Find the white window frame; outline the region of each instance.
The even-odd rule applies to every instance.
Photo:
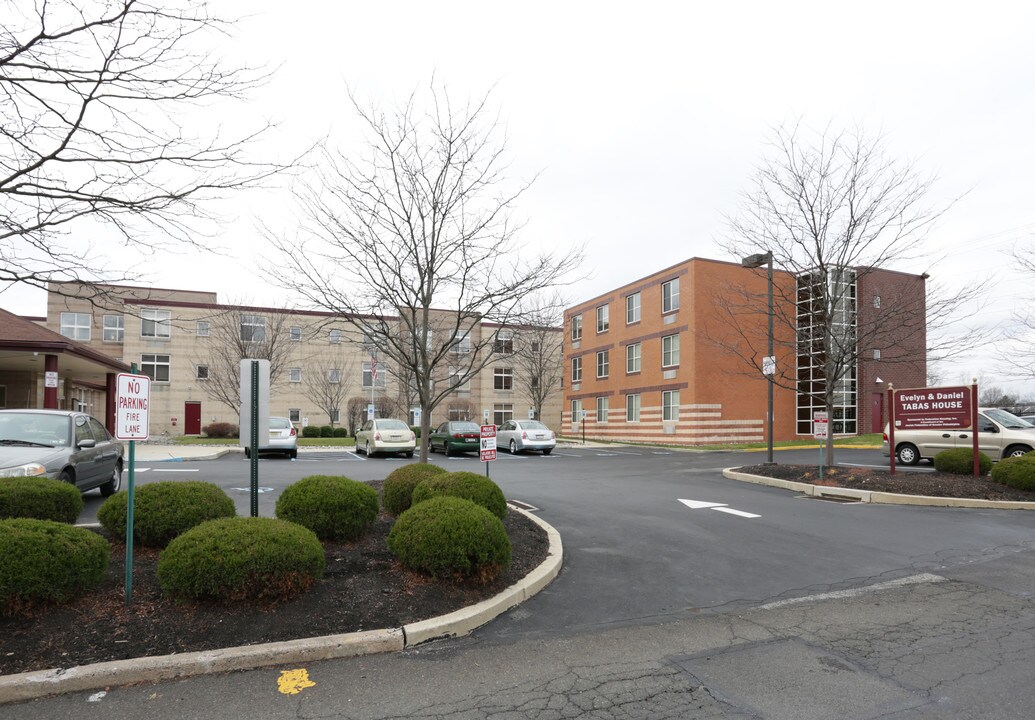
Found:
[[[207,321],[197,321],[196,326],[196,337],[210,337],[210,323]]]
[[[513,403],[494,403],[493,410],[493,424],[499,426],[513,419]]]
[[[678,367],[680,363],[680,350],[679,333],[662,337],[662,368]]]
[[[156,383],[169,383],[171,380],[171,356],[167,354],[158,354],[148,353],[141,355],[140,368],[140,372],[151,377],[152,381]],[[159,368],[165,368],[165,378],[161,378]],[[146,371],[149,366],[153,370],[150,372]]]
[[[571,422],[574,424],[581,422],[581,416],[583,407],[581,399],[573,399],[571,402]]]
[[[289,382],[294,383],[300,383],[302,380],[302,368],[298,367],[293,367],[288,369]]]
[[[301,412],[300,408],[290,408],[289,411],[289,420],[294,423],[301,422]]]
[[[340,344],[342,336],[342,331],[339,329],[331,329],[328,335],[328,339],[330,344]]]
[[[680,305],[679,297],[680,293],[679,278],[675,278],[662,284],[662,313],[666,313],[673,312],[679,309]]]
[[[371,361],[362,362],[362,387],[369,389],[372,387],[377,388],[386,388],[386,370],[384,364],[380,362],[378,364],[378,372],[376,382],[372,382],[372,372]]]
[[[514,350],[514,340],[513,331],[507,330],[498,330],[494,342],[494,352],[505,355],[513,354]]]
[[[679,417],[679,391],[662,391],[662,421],[678,421]]]
[[[451,351],[456,354],[470,354],[472,347],[471,340],[469,332],[466,332],[460,337],[456,339],[451,347]]]
[[[574,383],[578,383],[582,382],[583,371],[582,364],[582,357],[580,356],[572,359],[571,364],[571,381]]]
[[[641,343],[630,343],[626,349],[626,373],[629,374],[641,372],[642,366],[642,348]]]
[[[583,336],[583,318],[582,314],[572,316],[571,338],[574,343],[581,340]]]
[[[299,326],[291,326],[289,329],[289,340],[292,342],[301,342],[302,338],[302,328]]]
[[[104,314],[102,320],[102,342],[124,343],[124,315]]]
[[[210,379],[210,370],[209,365],[205,364],[197,364],[195,368],[195,379],[199,380],[206,381]]]
[[[626,395],[626,422],[640,422],[641,397],[639,393]]]
[[[609,407],[609,400],[607,396],[596,397],[596,421],[598,424],[607,422],[607,419]]]
[[[151,308],[143,308],[141,311],[141,338],[167,339],[171,337],[171,311]]]
[[[609,304],[596,307],[596,333],[601,334],[607,332],[609,329]]]
[[[497,367],[493,369],[493,389],[497,391],[509,391],[513,390],[513,383],[514,377],[513,368],[507,367]]]
[[[74,340],[82,342],[87,342],[91,340],[92,328],[92,315],[88,313],[62,312],[60,315],[60,334],[65,337]]]
[[[332,368],[327,371],[327,379],[328,383],[333,384],[339,384],[341,380],[341,370],[338,368]]]
[[[607,378],[609,375],[609,351],[606,350],[596,352],[596,377],[599,379]]]
[[[633,324],[641,321],[641,296],[639,292],[630,294],[626,298],[626,324]]]
[[[266,339],[266,318],[260,315],[242,314],[240,318],[239,327],[241,341],[246,343],[261,342]]]

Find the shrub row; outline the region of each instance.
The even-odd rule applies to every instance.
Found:
[[[39,477],[15,477],[0,481],[0,519],[17,518],[31,518],[71,524],[75,523],[84,506],[81,493],[74,485],[54,479]]]
[[[276,502],[276,517],[295,523],[311,530],[320,540],[351,541],[358,539],[376,519],[378,514],[378,500],[376,491],[369,485],[343,477],[315,475],[304,478],[286,488]]]
[[[321,426],[310,425],[302,429],[302,436],[309,438],[344,438],[350,436],[346,427],[333,427],[329,425]]]
[[[231,423],[221,422],[216,422],[208,425],[202,428],[203,434],[210,438],[235,438],[239,437],[239,426]]]
[[[383,502],[386,510],[393,515],[398,516],[412,505],[412,494],[417,485],[423,481],[438,475],[443,475],[448,472],[441,467],[430,463],[411,463],[394,470],[385,480],[382,490]]]
[[[934,466],[939,471],[954,474],[968,475],[973,473],[974,457],[972,448],[955,448],[939,452],[934,459]],[[978,452],[979,471],[981,475],[987,475],[992,467],[992,461],[986,454]]]

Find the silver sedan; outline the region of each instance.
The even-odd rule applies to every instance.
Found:
[[[504,423],[497,432],[497,446],[502,449],[506,448],[513,454],[529,450],[539,450],[545,455],[549,455],[556,446],[556,434],[541,422],[534,420],[511,420]]]

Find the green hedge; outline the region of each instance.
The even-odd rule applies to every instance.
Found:
[[[101,583],[108,566],[110,549],[107,541],[99,535],[86,529],[52,521],[31,519],[9,519],[0,522],[0,615],[11,616],[42,602],[60,602],[80,596],[95,588]]]
[[[412,503],[412,493],[416,486],[422,481],[434,476],[447,474],[446,470],[439,466],[428,463],[410,463],[395,470],[385,479],[382,491],[384,508],[391,514],[397,516],[409,508]]]
[[[81,493],[74,485],[54,479],[39,477],[15,477],[0,480],[0,519],[17,518],[30,518],[60,522],[70,524],[75,523],[83,509],[84,503]]]
[[[387,542],[390,551],[408,568],[437,577],[457,577],[488,582],[495,578],[510,565],[512,552],[511,544],[501,520],[481,506],[463,498],[441,496],[429,499],[413,506],[398,517],[389,534]]]
[[[412,504],[415,505],[433,497],[444,496],[460,497],[472,501],[488,510],[501,520],[506,514],[506,500],[500,488],[486,476],[477,473],[462,471],[429,477],[415,487],[412,494]]]
[[[213,599],[225,601],[252,599],[289,599],[307,591],[323,576],[325,565],[324,550],[314,533],[296,524],[271,518],[236,517],[209,521],[189,530],[173,540],[160,554],[157,569],[158,579],[163,592],[180,599]]]
[[[345,438],[349,436],[347,428],[341,427],[337,427],[333,429],[332,434],[334,438]]]
[[[378,514],[378,500],[376,491],[369,485],[339,476],[314,475],[301,479],[286,488],[276,502],[276,514],[279,518],[302,525],[312,531],[322,540],[351,541],[359,538],[376,519]]]
[[[134,527],[134,542],[149,547],[164,547],[174,538],[193,527],[211,519],[233,517],[236,513],[233,501],[222,489],[211,483],[196,481],[166,481],[139,486],[135,490]],[[98,521],[117,540],[124,542],[126,533],[127,511],[127,491],[120,491],[103,503],[98,511]]]
[[[934,459],[934,465],[937,471],[963,475],[973,474],[973,448],[955,448],[939,452]],[[987,475],[992,467],[992,461],[987,455],[979,452],[979,467],[981,475]]]
[[[311,438],[316,438],[321,437],[321,428],[317,426],[310,425],[302,428],[302,437]]]
[[[320,437],[326,438],[330,438],[334,437],[334,428],[329,425],[320,426]]]
[[[1015,488],[1023,490],[1035,491],[1035,452],[1023,456],[1006,458],[995,464],[991,471],[991,480]]]

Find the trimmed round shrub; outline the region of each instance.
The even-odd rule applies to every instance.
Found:
[[[210,438],[237,438],[239,435],[239,426],[231,423],[221,422],[214,422],[202,428],[203,434]]]
[[[1023,456],[1006,458],[995,464],[991,471],[991,480],[1017,489],[1035,491],[1035,453],[1028,453]]]
[[[236,513],[233,501],[224,491],[214,484],[200,481],[167,481],[143,485],[135,489],[133,541],[145,546],[159,548],[164,547],[174,538],[193,527],[212,519],[234,517]],[[120,491],[106,500],[98,510],[98,521],[116,540],[124,541],[126,533],[128,491]]]
[[[310,425],[302,428],[302,437],[311,438],[316,438],[321,437],[321,428],[318,426],[314,426]]]
[[[955,448],[939,452],[934,459],[934,465],[937,471],[965,475],[973,473],[973,448]],[[979,467],[981,475],[987,475],[992,467],[992,461],[987,455],[979,452]]]
[[[272,518],[236,517],[208,521],[189,530],[173,540],[159,555],[157,574],[162,591],[179,599],[214,599],[224,601],[252,599],[290,599],[307,591],[323,576],[325,565],[324,549],[313,532],[296,524]]]
[[[400,515],[391,529],[387,541],[388,548],[405,567],[437,577],[458,577],[486,582],[493,580],[510,565],[512,551],[511,544],[501,520],[484,508],[468,500],[455,497],[442,496],[432,498],[415,505]]]
[[[398,516],[412,505],[412,493],[416,486],[425,479],[439,475],[443,475],[448,472],[439,466],[428,463],[410,463],[395,470],[386,477],[382,490],[383,503],[386,510],[393,515]]]
[[[348,432],[346,428],[342,427],[338,427],[333,429],[333,434],[332,432],[334,438],[344,438],[348,437]]]
[[[463,471],[431,476],[419,483],[412,492],[412,506],[434,497],[443,496],[458,497],[469,500],[485,508],[501,520],[506,514],[506,500],[500,488],[488,478],[477,473]]]
[[[332,438],[334,435],[334,428],[329,425],[325,425],[320,427],[320,437],[327,438]]]
[[[35,477],[15,477],[0,480],[0,519],[15,518],[30,518],[74,524],[83,509],[84,503],[80,491],[72,484],[49,478]]]
[[[53,521],[21,518],[0,521],[0,615],[9,616],[43,602],[62,602],[82,595],[100,585],[108,566],[110,549],[107,541],[96,533],[89,530]]]
[[[340,476],[313,475],[302,479],[285,488],[276,503],[276,517],[307,527],[322,540],[351,541],[359,538],[376,519],[378,514],[378,503],[377,492],[369,485]]]

